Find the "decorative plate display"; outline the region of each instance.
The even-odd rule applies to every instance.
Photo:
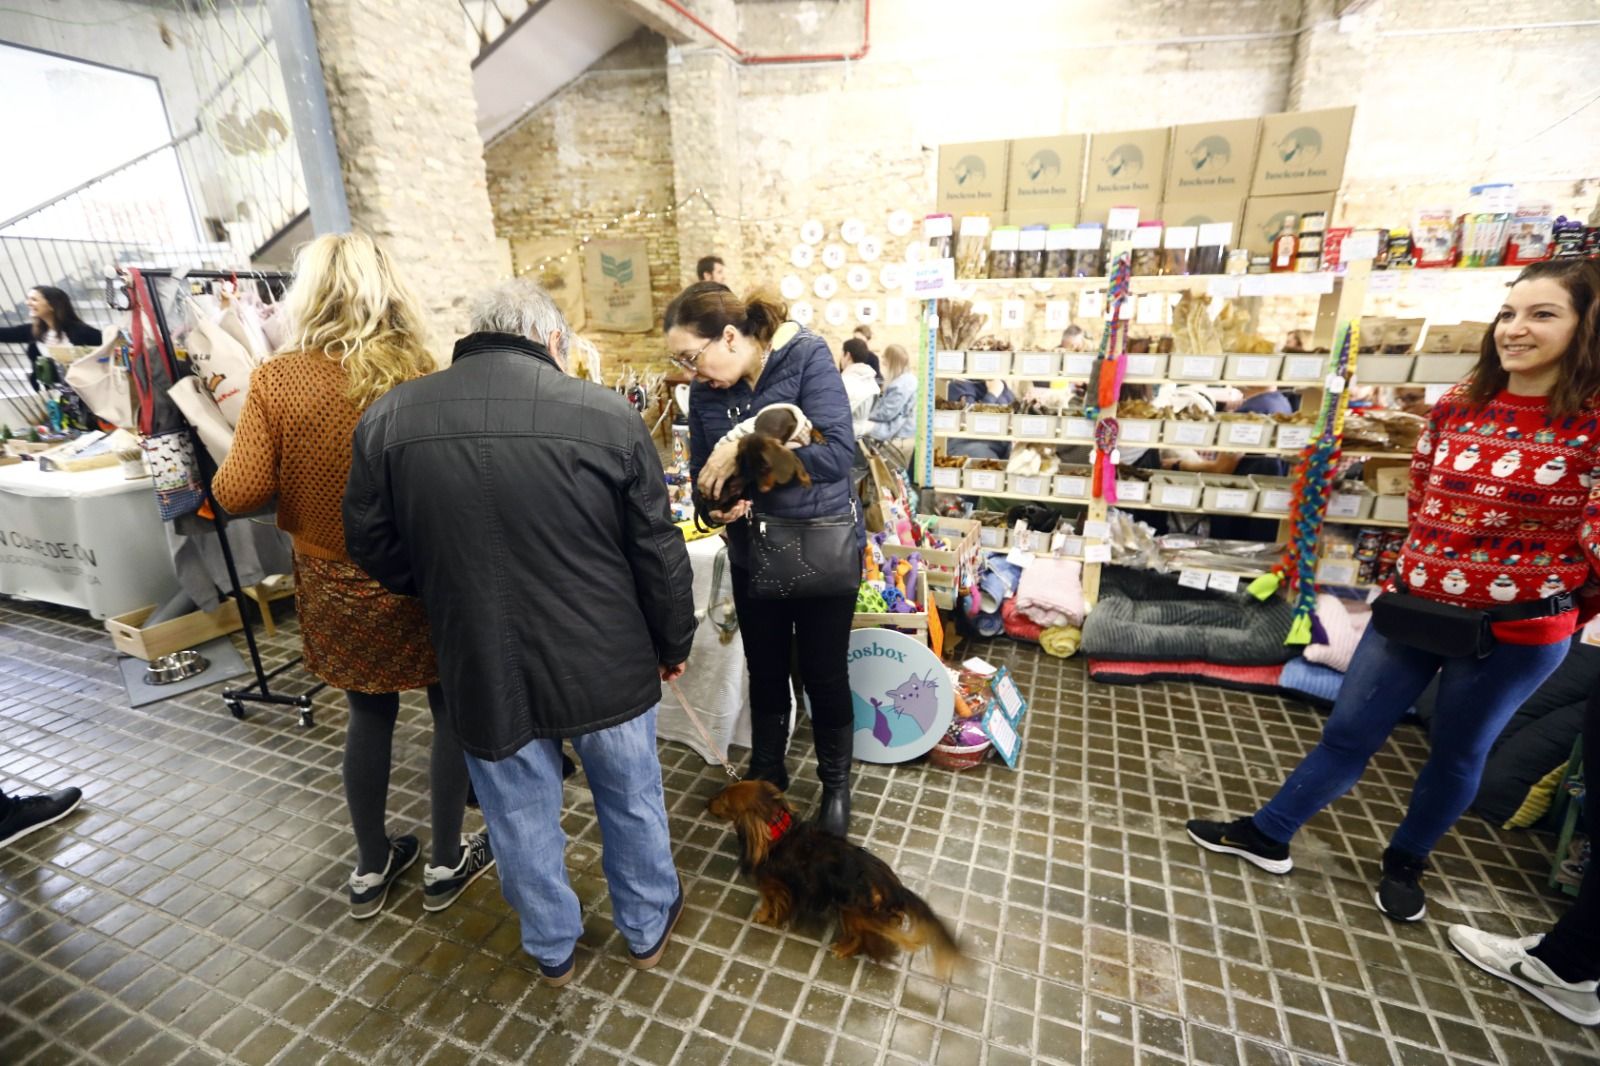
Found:
[[[795,267],[803,269],[811,266],[814,260],[815,252],[811,245],[801,243],[793,246],[790,256],[790,261]]]
[[[825,232],[823,225],[818,219],[808,219],[802,225],[800,231],[801,240],[809,245],[815,245],[823,239]]]
[[[844,246],[837,244],[829,244],[823,248],[821,259],[824,266],[830,270],[837,269],[843,266],[846,260],[846,250]]]
[[[855,306],[856,314],[856,320],[860,323],[871,324],[879,320],[879,304],[877,300],[868,299],[857,301]]]
[[[788,274],[780,281],[780,292],[785,299],[792,301],[800,298],[805,293],[805,286],[803,281],[798,275]]]
[[[841,326],[848,321],[850,311],[844,300],[829,300],[825,308],[824,317],[827,323],[834,326]]]
[[[868,235],[862,238],[857,244],[857,253],[864,262],[874,262],[882,256],[882,243],[877,237]]]
[[[789,310],[789,318],[803,326],[811,324],[814,316],[814,309],[810,302],[803,300],[793,302]]]
[[[859,264],[853,264],[846,273],[846,283],[852,291],[860,292],[865,290],[870,284],[872,279],[871,272],[866,266]]]
[[[921,641],[891,629],[874,628],[852,631],[848,655],[849,680],[855,714],[854,757],[863,761],[877,763],[900,763],[927,753],[941,740],[954,717],[953,685],[947,668]]]
[[[895,236],[904,236],[911,232],[914,221],[912,214],[904,209],[896,209],[889,214],[886,223],[889,233]]]
[[[859,219],[851,218],[844,221],[840,229],[840,235],[847,244],[857,244],[865,234],[865,224]]]
[[[815,296],[824,300],[832,298],[838,291],[838,280],[830,274],[823,274],[814,279],[812,289]]]
[[[904,283],[904,268],[900,264],[891,262],[884,265],[879,272],[879,283],[886,290],[893,291],[901,289]]]

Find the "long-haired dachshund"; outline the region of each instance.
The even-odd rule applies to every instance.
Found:
[[[743,849],[742,868],[755,879],[762,901],[753,918],[759,923],[780,927],[796,914],[821,916],[831,908],[837,911],[841,931],[831,950],[837,958],[849,958],[863,952],[879,963],[891,960],[899,949],[912,953],[929,946],[936,974],[948,978],[961,954],[953,935],[923,899],[904,886],[890,867],[863,848],[798,820],[774,784],[753,779],[734,783],[708,802],[711,815],[735,823]]]
[[[808,487],[812,484],[808,472],[788,444],[798,428],[798,417],[784,406],[774,406],[763,410],[756,418],[751,432],[738,441],[734,472],[727,478],[717,499],[710,502],[710,510],[727,511],[740,499],[758,492],[765,493],[777,486],[794,482]],[[812,442],[821,442],[821,434],[813,429],[811,435]]]

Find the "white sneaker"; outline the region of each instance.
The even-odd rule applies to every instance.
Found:
[[[1519,986],[1571,1021],[1590,1026],[1600,1024],[1600,981],[1567,982],[1558,977],[1539,959],[1527,953],[1542,941],[1542,935],[1516,938],[1487,933],[1458,923],[1448,928],[1449,940],[1463,956],[1481,969]]]
[[[496,864],[486,831],[478,834],[464,834],[460,837],[462,856],[455,868],[427,864],[424,868],[424,909],[431,912],[443,910],[455,902],[470,884]]]

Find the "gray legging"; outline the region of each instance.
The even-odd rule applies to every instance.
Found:
[[[399,693],[370,694],[346,691],[350,711],[343,765],[345,791],[358,847],[358,873],[381,873],[388,863],[389,843],[386,820],[386,804],[390,772],[392,739],[399,708]],[[460,862],[460,841],[468,784],[464,755],[445,720],[443,692],[436,683],[426,690],[434,721],[430,769],[433,865],[453,868]]]

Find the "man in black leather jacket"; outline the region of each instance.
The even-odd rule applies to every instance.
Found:
[[[695,631],[690,565],[681,533],[672,523],[660,460],[639,414],[615,393],[565,374],[568,327],[548,294],[523,279],[491,289],[473,308],[473,333],[457,343],[451,368],[393,388],[364,414],[356,430],[343,514],[350,557],[389,590],[424,599],[452,727],[464,750],[498,861],[503,891],[522,917],[523,943],[553,986],[571,979],[582,914],[565,875],[560,742],[569,737],[586,772],[605,840],[605,865],[616,924],[638,968],[658,961],[682,907],[682,887],[672,863],[654,727],[661,682],[681,674]]]

